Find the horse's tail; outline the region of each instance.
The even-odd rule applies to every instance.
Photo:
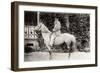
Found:
[[[77,51],[76,46],[76,38],[74,36],[72,40],[71,38],[71,41],[69,46],[70,46],[69,50],[69,54],[68,58],[70,58],[71,54],[71,52]]]
[[[73,36],[72,45],[72,49],[73,51],[77,51],[76,40],[75,36],[74,38]]]

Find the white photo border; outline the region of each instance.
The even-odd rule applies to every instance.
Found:
[[[18,18],[19,24],[18,22],[19,26],[18,29],[19,27],[18,33],[19,31],[19,37],[18,35],[19,39],[19,43],[18,41],[19,48],[18,53],[19,51],[18,56],[19,59],[18,60],[19,65],[18,63],[19,68],[28,68],[43,67],[58,66],[69,65],[67,66],[74,65],[78,65],[91,64],[95,64],[95,44],[96,46],[95,39],[96,41],[95,37],[96,39],[95,32],[96,34],[95,28],[96,30],[95,25],[96,27],[95,22],[96,22],[95,19],[95,10],[93,9],[77,8],[71,8],[67,7],[69,8],[65,7],[67,8],[63,7],[58,7],[60,8],[56,7],[41,6],[31,5],[33,6],[29,5],[19,5],[19,12],[18,12],[19,14]],[[63,60],[57,61],[59,60],[55,61],[54,60],[52,61],[39,61],[35,62],[37,61],[33,62],[35,61],[31,62],[24,62],[24,11],[36,11],[51,12],[55,12],[59,13],[57,12],[64,13],[81,13],[90,14],[90,38],[91,42],[90,40],[91,46],[90,45],[91,51],[91,58],[87,60],[72,60],[74,61],[70,60],[67,61]]]

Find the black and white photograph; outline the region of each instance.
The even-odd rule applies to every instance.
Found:
[[[24,23],[25,21],[24,28],[24,60],[25,62],[29,61],[33,61],[50,60],[60,60],[77,59],[82,59],[82,60],[86,59],[90,59],[90,54],[91,50],[90,49],[90,14],[76,13],[63,13],[45,12],[40,12],[28,11],[24,11]]]
[[[13,3],[12,4],[12,52],[12,69],[16,71],[33,70],[53,69],[66,68],[86,67],[98,66],[97,65],[97,8],[96,6],[72,5],[57,4],[37,3],[19,2],[15,2]]]

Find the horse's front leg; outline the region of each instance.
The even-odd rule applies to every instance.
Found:
[[[46,44],[46,46],[48,49],[50,57],[49,56],[50,61],[52,59],[51,52],[51,47],[50,46]]]

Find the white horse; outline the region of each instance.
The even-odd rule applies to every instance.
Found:
[[[56,37],[53,44],[56,45],[60,45],[64,43],[66,43],[67,47],[69,51],[69,58],[70,56],[70,50],[73,49],[73,50],[76,49],[76,40],[75,36],[72,35],[68,33],[62,33],[62,34]],[[49,51],[50,57],[51,59],[51,50],[50,41],[50,37],[52,33],[53,32],[50,32],[48,28],[42,23],[39,23],[36,27],[35,25],[35,30],[40,30],[42,34],[43,40],[44,38],[44,42]]]

